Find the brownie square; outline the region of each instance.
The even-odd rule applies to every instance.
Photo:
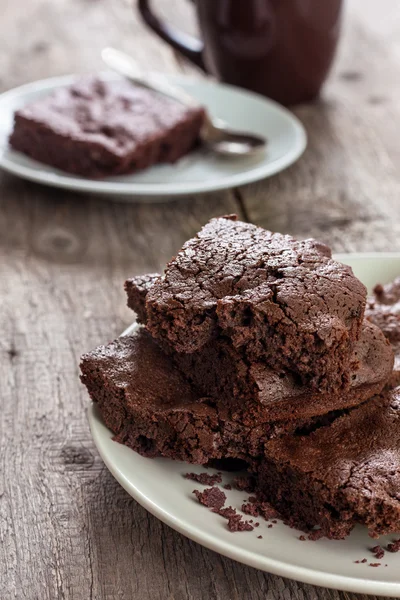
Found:
[[[380,328],[391,344],[394,352],[394,367],[389,386],[394,387],[400,384],[400,278],[384,286],[378,284],[374,290],[374,295],[367,300],[366,313],[365,311],[366,318]]]
[[[391,376],[393,364],[393,355],[390,345],[378,328],[365,320],[363,324],[361,336],[355,346],[353,361],[357,366],[350,374],[350,386],[344,390],[325,392],[310,389],[297,380],[290,372],[275,371],[262,361],[248,362],[228,339],[215,339],[193,353],[179,353],[170,351],[173,362],[190,382],[194,384],[201,393],[209,396],[231,407],[232,417],[249,425],[274,419],[308,418],[358,405],[381,391]],[[141,323],[147,323],[146,298],[152,286],[161,277],[155,273],[126,280],[125,287],[128,297],[128,306],[138,314],[138,318]]]
[[[369,401],[336,420],[328,426],[319,429],[306,436],[288,435],[266,443],[266,457],[261,463],[258,473],[258,487],[264,498],[273,504],[289,523],[306,531],[318,526],[319,534],[335,539],[342,539],[348,535],[357,522],[368,527],[370,535],[375,537],[400,531],[400,388],[398,387]]]
[[[115,435],[115,440],[148,457],[160,456],[204,465],[211,460],[225,458],[238,458],[248,461],[261,455],[266,441],[276,436],[295,429],[312,426],[313,420],[302,420],[286,422],[279,421],[248,426],[232,419],[228,408],[196,393],[175,367],[170,358],[166,356],[145,330],[141,329],[131,335],[119,338],[105,346],[101,346],[83,356],[81,362],[81,378],[93,401],[97,403],[105,424]]]
[[[159,162],[174,162],[191,150],[198,140],[205,113],[202,108],[188,108],[179,103],[146,89],[135,86],[125,80],[103,80],[96,77],[86,77],[69,86],[60,89],[18,110],[14,116],[14,128],[8,142],[13,148],[39,161],[71,173],[94,178],[131,173],[147,168]]]
[[[272,233],[254,225],[237,221],[235,216],[213,219],[192,239],[186,242],[175,258],[168,264],[163,277],[155,281],[147,295],[147,328],[162,346],[176,352],[191,353],[199,350],[212,340],[223,337],[229,340],[248,361],[264,360],[273,370],[294,372],[302,383],[321,390],[343,387],[350,385],[349,374],[355,366],[352,362],[354,345],[360,335],[366,299],[366,288],[354,275],[351,268],[332,260],[330,248],[314,240],[297,241],[290,236]]]

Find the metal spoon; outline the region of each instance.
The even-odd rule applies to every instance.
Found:
[[[197,107],[201,106],[198,101],[181,88],[170,84],[164,76],[154,73],[143,73],[134,59],[128,55],[113,48],[103,48],[101,55],[108,67],[122,75],[136,84],[172,98],[189,107]],[[210,117],[207,113],[200,134],[201,138],[205,145],[220,155],[229,156],[250,156],[265,148],[267,140],[261,136],[229,129],[222,120]]]

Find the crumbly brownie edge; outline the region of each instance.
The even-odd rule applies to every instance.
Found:
[[[382,345],[381,351],[387,358],[386,369],[380,373],[371,373],[371,380],[354,388],[340,390],[333,393],[317,393],[304,388],[304,392],[300,394],[300,389],[297,385],[292,396],[268,406],[260,404],[260,381],[251,373],[258,363],[252,365],[235,350],[229,349],[229,343],[218,340],[206,345],[203,349],[190,354],[170,352],[169,346],[165,349],[171,356],[179,370],[201,391],[225,402],[232,407],[234,418],[249,425],[267,420],[302,419],[322,415],[336,409],[344,409],[360,405],[372,396],[381,392],[390,376],[393,358],[389,346],[379,330],[375,328],[376,342]],[[146,322],[146,313],[145,298],[151,286],[160,276],[155,273],[145,276],[137,276],[127,282],[128,305],[140,315],[141,322]],[[364,328],[369,329],[375,327],[365,323]],[[237,355],[237,360],[232,362],[232,353]],[[231,401],[235,396],[239,398],[238,402]],[[367,368],[373,370],[369,360]],[[353,370],[350,377],[353,377],[357,370]]]
[[[187,389],[187,383],[177,384],[177,402],[171,404],[171,393],[169,389],[169,403],[164,406],[158,400],[155,405],[148,399],[142,382],[148,380],[135,370],[134,358],[124,358],[127,348],[130,353],[130,343],[136,343],[138,333],[126,336],[83,356],[81,364],[81,378],[93,401],[97,403],[105,423],[115,434],[116,440],[129,446],[145,456],[161,456],[203,464],[213,459],[225,458],[256,459],[262,454],[265,443],[273,438],[299,429],[311,430],[337,417],[336,413],[320,419],[304,419],[293,421],[278,421],[248,426],[233,419],[227,409],[207,399],[194,396],[186,403],[181,391]],[[164,392],[165,362],[161,372],[158,365],[159,352],[158,348],[152,363],[151,395],[162,398]],[[138,376],[141,387],[140,397],[132,395],[137,387]],[[126,362],[121,372],[121,360]],[[135,349],[140,352],[140,348],[136,344]]]
[[[371,538],[400,531],[400,500],[398,493],[400,482],[400,436],[398,426],[400,415],[400,387],[373,398],[360,407],[335,420],[328,426],[320,428],[305,436],[288,435],[267,443],[265,450],[265,460],[259,466],[257,472],[259,493],[276,508],[290,524],[306,530],[318,526],[322,535],[334,539],[345,538],[357,522],[367,526]]]
[[[149,274],[139,275],[126,280],[124,286],[127,296],[127,306],[136,313],[138,322],[145,325],[147,320],[146,301],[146,297],[149,290],[154,283],[161,275],[157,273],[151,273]]]

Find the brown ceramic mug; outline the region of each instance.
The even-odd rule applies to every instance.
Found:
[[[335,52],[339,35],[343,0],[195,0],[202,40],[181,32],[152,13],[151,0],[138,0],[139,10],[146,24],[163,39],[202,69],[223,81],[255,91],[287,105],[311,100],[317,96],[330,68]]]

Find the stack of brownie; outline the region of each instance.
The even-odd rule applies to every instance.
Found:
[[[391,345],[377,325],[365,319],[366,289],[349,268],[333,260],[329,248],[314,240],[301,241],[237,221],[234,215],[211,220],[195,237],[187,242],[162,274],[143,275],[127,281],[128,306],[134,310],[143,326],[131,335],[125,336],[82,357],[82,379],[116,440],[149,457],[162,456],[200,464],[226,457],[245,459],[258,480],[258,492],[294,524],[308,530],[316,526],[328,537],[344,537],[358,521],[367,524],[373,534],[400,529],[400,424],[397,438],[397,390],[383,391],[392,376],[393,356]],[[370,301],[367,314],[372,321],[375,308]],[[374,430],[374,418],[379,424],[379,431]]]

